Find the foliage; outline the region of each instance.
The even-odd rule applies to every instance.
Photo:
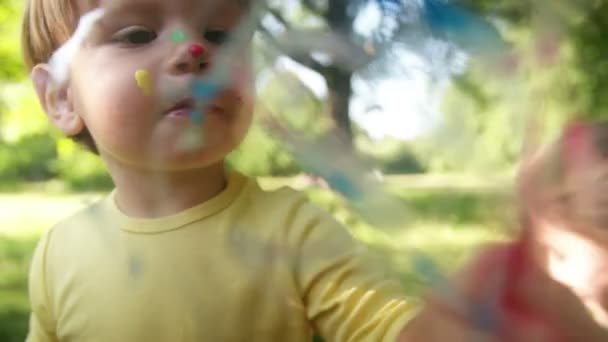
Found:
[[[62,137],[60,133],[51,128],[45,116],[41,111],[34,93],[29,82],[22,82],[4,85],[2,94],[6,101],[6,110],[2,112],[2,124],[0,131],[0,176],[3,182],[36,181],[42,181],[54,178],[59,178],[65,181],[68,186],[75,190],[92,190],[111,186],[111,182],[99,158],[81,148],[69,139]]]
[[[24,2],[17,0],[1,0],[0,5],[0,61],[2,61],[0,68],[0,80],[5,81],[15,81],[21,79],[25,74],[23,65],[20,56],[20,27],[17,23],[20,18],[20,12]]]
[[[0,178],[5,182],[21,180],[30,181],[38,181],[47,179],[55,175],[53,168],[53,163],[57,156],[55,149],[55,140],[53,134],[49,131],[45,117],[41,114],[32,90],[26,82],[6,84],[0,86],[2,92],[0,97],[5,103],[4,110],[0,112],[0,119],[2,124],[0,128]]]
[[[356,139],[355,144],[356,148],[360,151],[360,155],[364,158],[370,160],[371,164],[379,167],[379,170],[384,174],[403,174],[424,173],[426,170],[412,150],[407,144],[397,139],[386,138],[381,141],[372,141],[366,134],[355,134]]]
[[[442,106],[444,114],[441,126],[429,137],[412,142],[408,148],[413,154],[404,151],[406,157],[411,156],[429,172],[461,171],[498,172],[512,169],[517,163],[530,118],[540,121],[543,132],[536,133],[544,138],[553,135],[563,122],[575,116],[602,117],[608,103],[605,93],[608,89],[607,44],[602,37],[608,28],[606,12],[608,1],[602,0],[572,2],[564,1],[553,2],[549,7],[545,1],[509,1],[461,0],[448,2],[462,6],[496,23],[504,39],[510,43],[522,73],[515,80],[508,70],[498,71],[499,65],[480,67],[478,61],[483,62],[477,55],[470,55],[470,63],[464,74],[454,79]],[[395,65],[389,42],[399,34],[415,43],[413,49],[423,50],[420,40],[428,39],[428,33],[408,23],[416,9],[407,7],[415,2],[359,0],[348,3],[343,1],[300,1],[290,7],[281,2],[270,2],[272,16],[285,29],[305,32],[316,37],[330,29],[341,34],[345,49],[350,51],[352,59],[366,54],[360,52],[374,46],[376,54],[362,59],[356,68],[341,59],[340,51],[324,50],[331,58],[323,63],[314,55],[315,49],[301,51],[282,41],[279,34],[266,30],[266,39],[282,44],[286,52],[295,60],[316,71],[327,79],[330,90],[344,97],[352,94],[332,81],[334,67],[345,69],[371,81],[377,78],[406,76],[408,70],[400,70]],[[354,32],[352,25],[359,11],[369,5],[378,7],[381,15],[379,26],[367,35]],[[561,46],[556,62],[541,54],[554,37]],[[339,126],[344,112],[331,107],[333,117]],[[363,133],[354,127],[356,141]],[[457,43],[459,37],[452,35],[450,43]],[[443,64],[451,62],[449,54]]]
[[[460,96],[469,95],[476,97],[478,108],[491,115],[483,119],[487,128],[494,119],[492,112],[509,108],[517,110],[526,109],[532,113],[523,114],[540,121],[542,132],[537,134],[544,138],[552,136],[566,121],[575,118],[605,119],[608,108],[608,101],[605,95],[608,90],[608,63],[605,57],[608,52],[608,44],[603,38],[608,29],[608,0],[557,1],[548,6],[546,2],[510,1],[463,0],[467,4],[505,23],[505,33],[511,40],[514,45],[514,51],[520,55],[520,66],[523,66],[525,79],[515,80],[502,76],[508,83],[503,89],[518,87],[522,90],[519,97],[510,99],[509,103],[498,101],[496,96],[485,96],[482,101],[475,95],[487,93],[497,82],[487,75],[479,75],[478,70],[469,69],[466,77],[472,77],[468,85],[474,84],[475,91],[471,92],[471,87],[462,88],[463,92]],[[516,140],[508,136],[492,138],[492,144],[497,146],[500,142],[510,144],[514,140],[522,141],[521,130]],[[521,124],[521,114],[506,113],[507,117],[516,120],[512,123],[516,125]],[[479,137],[489,133],[484,129],[478,129]],[[551,56],[553,48],[558,48],[555,56]]]
[[[17,142],[9,144],[0,145],[0,178],[7,180],[39,181],[48,179],[55,175],[51,165],[56,156],[56,152],[54,148],[54,142],[52,138],[46,134],[35,134],[21,137]]]
[[[574,26],[572,30],[573,41],[576,51],[577,65],[585,80],[576,88],[571,92],[578,97],[584,97],[587,101],[585,106],[581,108],[585,115],[592,118],[597,118],[606,119],[608,112],[608,98],[606,95],[608,91],[608,44],[605,39],[606,33],[608,30],[608,1],[595,1],[595,5],[590,12],[586,19],[578,21]]]
[[[88,191],[108,189],[112,187],[112,181],[101,159],[96,155],[88,151],[83,147],[79,145],[69,138],[59,138],[56,143],[56,148],[58,156],[54,163],[54,169],[57,177],[65,181],[68,186],[72,189],[81,191],[86,190]]]
[[[28,325],[29,311],[29,307],[27,299],[27,272],[31,257],[37,238],[11,238],[3,236],[0,231],[0,340],[6,342],[13,342],[24,341]]]
[[[585,1],[575,4],[559,1],[551,8],[533,8],[543,3],[471,0],[464,2],[490,16],[501,23],[501,31],[512,47],[511,61],[503,60],[488,61],[471,54],[466,72],[454,78],[442,102],[442,123],[431,136],[413,142],[412,147],[421,162],[431,171],[447,172],[491,172],[513,170],[519,160],[524,140],[531,137],[540,142],[553,138],[567,120],[577,117],[595,118],[603,117],[608,103],[605,96],[606,84],[604,53],[608,46],[600,37],[606,30],[606,1]],[[535,130],[530,131],[531,123]]]
[[[254,125],[250,131],[244,143],[235,151],[228,158],[229,165],[248,175],[255,176],[271,175],[278,176],[292,175],[298,172],[299,168],[288,151],[282,146],[280,142],[270,136],[258,125]]]

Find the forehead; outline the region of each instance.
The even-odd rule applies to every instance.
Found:
[[[108,14],[116,14],[128,12],[130,13],[135,12],[142,15],[184,15],[207,14],[210,18],[221,13],[233,16],[242,14],[245,1],[241,0],[76,0],[78,10],[81,15],[96,8],[103,7]]]

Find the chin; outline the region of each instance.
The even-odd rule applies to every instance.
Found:
[[[226,156],[239,146],[240,140],[233,139],[234,135],[225,134],[209,136],[208,141],[203,140],[197,141],[193,140],[189,141],[180,140],[174,137],[169,137],[172,139],[159,139],[149,147],[143,146],[139,146],[128,151],[118,148],[111,149],[103,148],[100,151],[103,157],[113,164],[122,164],[123,166],[152,171],[162,172],[181,171],[211,167],[223,162]]]
[[[212,167],[224,162],[225,158],[233,150],[227,147],[225,148],[216,148],[212,149],[206,148],[190,151],[182,151],[171,155],[156,161],[156,165],[151,165],[151,167],[166,171],[185,171],[195,169],[199,169]]]

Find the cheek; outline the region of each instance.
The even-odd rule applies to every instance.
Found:
[[[232,78],[232,85],[234,89],[238,92],[243,102],[252,102],[255,95],[255,82],[251,68],[252,68],[250,64],[244,64],[236,67]]]
[[[240,114],[241,119],[237,128],[242,140],[247,133],[251,126],[252,125],[254,109],[254,102],[252,97],[251,100],[243,103],[241,110],[241,116]]]
[[[209,117],[207,122],[204,126],[205,145],[212,148],[219,148],[223,150],[227,148],[234,149],[242,142],[248,131],[252,121],[252,111],[247,107],[242,106],[234,111],[238,111],[229,118],[223,117]]]
[[[147,91],[152,92],[154,80],[151,72],[147,72],[148,78],[144,87],[150,87],[146,90],[141,88],[141,79],[138,86],[134,70],[120,70],[114,69],[114,71],[82,78],[79,82],[80,96],[82,100],[80,104],[82,113],[88,128],[101,145],[123,144],[127,142],[147,140],[145,135],[153,124],[154,110],[153,97]]]
[[[237,93],[238,94],[239,110],[238,120],[234,128],[236,135],[240,138],[239,143],[240,142],[249,129],[252,123],[256,97],[254,80],[252,76],[250,66],[241,68],[237,68],[237,72],[233,80],[233,86]]]

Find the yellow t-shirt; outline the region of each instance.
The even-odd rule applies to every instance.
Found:
[[[328,214],[308,203],[303,195],[287,188],[271,192],[263,192],[256,182],[237,173],[231,173],[226,189],[213,199],[172,216],[156,219],[133,219],[118,211],[112,195],[54,227],[41,238],[32,262],[29,287],[32,311],[28,341],[101,341],[105,342],[136,341],[310,341],[316,333],[327,341],[394,341],[405,324],[415,313],[417,304],[405,298],[399,286],[365,258],[365,249],[354,241]]]

